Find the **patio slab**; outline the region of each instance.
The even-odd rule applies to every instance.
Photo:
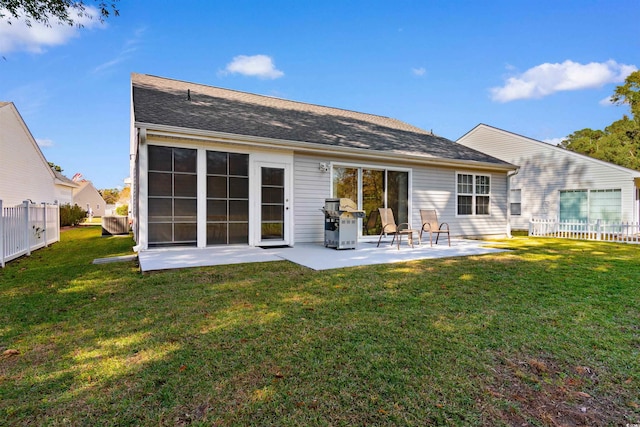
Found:
[[[348,267],[403,262],[425,259],[477,255],[501,252],[506,250],[487,247],[491,242],[471,240],[452,239],[451,247],[441,243],[432,247],[427,244],[413,248],[403,245],[398,251],[397,246],[390,246],[389,242],[382,242],[380,247],[376,247],[376,242],[360,242],[356,249],[337,250],[328,248],[321,244],[298,244],[293,247],[265,249],[239,245],[223,247],[213,247],[201,249],[189,248],[156,249],[140,252],[138,256],[142,272],[148,271],[192,267],[220,265],[254,262],[265,262],[287,260],[315,270],[323,270]]]
[[[148,250],[139,252],[138,256],[140,267],[143,272],[150,271],[183,268],[233,264],[259,262],[280,261],[283,259],[276,254],[268,252],[258,247],[252,247],[245,245],[231,245],[206,248],[165,248]]]

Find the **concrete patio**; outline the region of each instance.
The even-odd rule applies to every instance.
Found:
[[[491,242],[475,240],[452,239],[451,248],[444,242],[430,248],[429,244],[417,245],[413,248],[405,244],[398,251],[397,246],[391,246],[389,241],[381,243],[380,247],[376,247],[377,241],[364,241],[359,243],[356,249],[337,250],[324,247],[322,244],[298,244],[293,247],[263,249],[244,245],[237,245],[203,248],[166,248],[141,251],[138,256],[141,270],[145,272],[150,271],[193,267],[287,260],[315,270],[321,270],[368,265],[411,261],[416,260],[475,255],[502,252],[505,250],[487,247]]]

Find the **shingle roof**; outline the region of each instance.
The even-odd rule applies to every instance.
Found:
[[[378,152],[404,153],[423,157],[483,162],[506,166],[510,164],[398,120],[386,117],[298,102],[142,74],[132,73],[134,120],[138,123],[153,124],[283,140],[312,143],[331,146],[372,150]]]
[[[54,169],[52,169],[53,172],[56,178],[61,182],[58,183],[72,187],[78,187],[78,184]]]

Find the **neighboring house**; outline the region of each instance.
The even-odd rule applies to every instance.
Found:
[[[505,236],[507,232],[507,181],[515,166],[395,119],[229,90],[169,79],[133,73],[132,78],[132,121],[131,144],[132,209],[134,236],[141,250],[152,247],[181,245],[202,247],[231,244],[247,244],[253,246],[291,245],[324,241],[325,218],[321,210],[327,197],[345,197],[354,200],[368,217],[361,221],[360,234],[378,235],[379,228],[363,226],[379,207],[391,207],[398,222],[409,222],[415,228],[421,228],[419,208],[436,208],[441,221],[449,222],[453,236]]]
[[[475,149],[496,157],[520,167],[518,174],[512,177],[510,185],[511,222],[513,229],[528,229],[529,219],[556,219],[562,221],[592,221],[601,220],[615,222],[635,222],[639,220],[639,200],[640,172],[599,160],[539,141],[496,128],[484,124],[480,124],[456,141],[461,145]]]
[[[96,188],[92,185],[91,181],[83,180],[81,181],[76,181],[78,188],[73,189],[73,202],[81,208],[87,211],[90,216],[101,217],[105,215],[106,203]]]
[[[60,205],[73,204],[73,190],[79,186],[78,184],[65,176],[61,173],[53,170],[55,177],[55,182],[54,180],[56,195],[56,200]]]
[[[5,206],[15,206],[28,199],[35,203],[45,202],[53,203],[59,199],[57,190],[58,180],[24,121],[13,103],[9,102],[0,102],[0,198]]]

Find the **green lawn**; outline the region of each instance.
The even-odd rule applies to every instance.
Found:
[[[266,426],[463,425],[596,426],[640,423],[640,246],[519,237],[495,243],[514,251],[498,254],[316,272],[285,261],[141,274],[134,262],[92,265],[93,258],[130,254],[131,238],[100,237],[100,227],[80,227],[63,233],[61,242],[9,264],[0,273],[0,425],[247,425]]]

